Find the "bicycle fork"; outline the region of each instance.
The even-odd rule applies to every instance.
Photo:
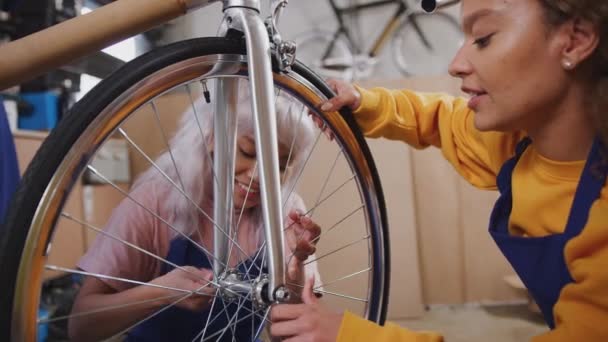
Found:
[[[214,189],[214,218],[217,228],[214,237],[214,274],[220,278],[218,283],[229,291],[252,291],[256,301],[268,304],[275,302],[286,302],[289,298],[289,290],[285,287],[284,244],[282,236],[283,226],[283,213],[281,200],[275,103],[271,63],[271,52],[268,33],[259,13],[259,1],[224,0],[224,33],[230,28],[237,29],[245,34],[249,72],[251,96],[259,174],[261,202],[266,243],[267,260],[268,276],[253,283],[240,280],[229,268],[229,248],[235,227],[232,223],[233,212],[234,162],[236,141],[238,89],[238,79],[225,79],[217,82],[216,87],[215,117],[214,152],[214,171],[216,178]],[[227,132],[224,137],[218,132]]]

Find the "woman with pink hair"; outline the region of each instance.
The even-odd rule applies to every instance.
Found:
[[[253,306],[248,299],[241,303],[213,303],[217,291],[208,283],[213,281],[213,235],[221,233],[212,221],[213,205],[213,161],[214,147],[213,100],[210,104],[200,99],[183,115],[180,125],[167,150],[155,162],[158,168],[151,167],[134,182],[130,194],[113,212],[105,228],[106,232],[161,258],[155,258],[120,241],[100,235],[77,266],[87,272],[146,283],[139,285],[108,279],[86,278],[74,304],[73,315],[131,302],[147,302],[143,305],[129,306],[119,310],[100,311],[93,315],[74,316],[69,323],[70,337],[77,340],[95,340],[107,338],[126,329],[128,341],[191,341],[199,337],[203,326],[208,323],[206,337],[231,325],[235,328],[215,340],[253,341],[252,318],[239,323],[229,320],[236,314],[235,321],[251,313]],[[320,227],[302,213],[306,211],[303,202],[297,194],[292,194],[295,170],[299,170],[312,140],[313,125],[304,108],[287,95],[279,93],[276,101],[279,156],[285,212],[286,240],[286,260],[291,260],[287,268],[288,283],[303,284],[304,262],[315,250],[315,242],[320,232]],[[235,244],[231,249],[227,266],[254,279],[265,269],[262,259],[264,238],[254,133],[248,83],[241,79],[238,86],[236,155],[233,193]],[[178,301],[180,294],[165,288],[176,288],[199,293]],[[308,275],[317,273],[315,263],[306,265]],[[261,317],[255,317],[254,324],[261,325]]]

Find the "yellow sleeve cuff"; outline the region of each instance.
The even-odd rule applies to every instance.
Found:
[[[395,324],[389,322],[383,327],[355,315],[347,311],[345,311],[338,335],[337,342],[358,342],[356,341],[366,342],[370,341],[381,342],[443,342],[443,336],[433,332],[415,332],[401,327]]]
[[[380,93],[376,92],[363,88],[355,84],[354,86],[360,94],[360,106],[352,112],[357,116],[376,116],[381,103]]]

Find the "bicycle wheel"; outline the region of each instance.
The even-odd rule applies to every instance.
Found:
[[[193,295],[192,291],[176,287],[162,287],[165,297],[109,304],[86,311],[59,310],[57,303],[41,303],[50,279],[69,278],[71,289],[78,288],[81,279],[96,279],[116,290],[113,284],[123,284],[125,288],[150,287],[155,274],[132,278],[86,271],[78,261],[101,241],[110,241],[137,255],[141,253],[161,266],[179,268],[191,264],[171,265],[167,255],[154,255],[139,245],[139,241],[117,237],[113,232],[114,220],[127,203],[141,212],[166,232],[171,231],[190,240],[198,252],[210,248],[205,239],[173,226],[188,221],[188,217],[201,217],[201,204],[195,202],[184,177],[185,172],[195,172],[182,167],[180,162],[192,157],[189,150],[172,151],[171,141],[182,137],[176,129],[175,111],[181,109],[203,119],[196,109],[207,105],[205,90],[221,79],[247,79],[248,73],[244,43],[239,39],[201,38],[169,45],[137,58],[103,81],[80,101],[44,142],[25,173],[0,238],[0,267],[4,272],[0,286],[0,339],[4,341],[30,341],[51,325],[63,329],[83,319],[98,327],[97,315],[124,315],[125,311],[163,299],[162,304],[136,320],[90,340],[127,336],[159,317],[171,314],[180,301]],[[388,299],[389,263],[388,229],[381,187],[372,158],[351,114],[347,112],[324,114],[316,109],[319,103],[333,94],[323,81],[303,65],[296,63],[290,72],[273,74],[277,96],[286,99],[300,114],[296,127],[312,113],[324,126],[314,132],[301,166],[291,171],[293,182],[284,194],[285,203],[296,192],[305,204],[307,213],[323,228],[315,255],[306,260],[306,267],[319,272],[320,280],[315,289],[329,305],[354,312],[380,324],[384,322]],[[206,309],[206,319],[196,320],[196,334],[187,336],[187,340],[256,340],[268,321],[269,308],[252,303],[252,294],[234,296],[217,286]],[[141,171],[141,176],[171,167],[156,174],[177,197],[164,196],[156,205],[181,199],[190,204],[188,210],[175,211],[171,219],[159,215],[159,209],[143,203],[149,196],[147,191],[139,198],[136,185],[121,184],[94,162],[104,149],[117,141],[128,146],[134,174]],[[234,267],[237,276],[255,283],[264,277],[265,242],[261,239],[252,246],[240,246],[241,238],[234,234],[231,247],[240,258]],[[97,207],[93,192],[104,192],[118,198],[108,210],[107,195]],[[102,266],[117,259],[117,253],[93,254]],[[180,331],[170,330],[168,339],[177,342]],[[224,322],[220,330],[213,330],[214,321]],[[199,146],[206,140],[189,136]],[[50,314],[40,318],[41,305]],[[212,155],[206,150],[201,159],[212,159]],[[83,197],[84,204],[71,206]],[[261,268],[252,266],[261,259]],[[218,226],[210,234],[220,234]],[[138,166],[137,162],[148,163],[146,167]],[[287,165],[294,146],[292,141]]]
[[[441,11],[433,14],[415,13],[408,16],[394,33],[392,45],[395,64],[404,75],[432,75],[447,74],[448,65],[463,41],[463,36],[458,22],[451,16]]]
[[[328,51],[333,38],[333,33],[328,31],[313,30],[299,35],[294,39],[297,45],[297,50],[296,54],[299,61],[306,65],[323,78],[333,78],[351,81],[356,77],[356,73],[355,58],[350,47],[348,42],[340,36],[333,43],[333,47]]]

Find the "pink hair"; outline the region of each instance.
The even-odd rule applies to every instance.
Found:
[[[205,209],[205,204],[212,201],[212,162],[207,148],[213,141],[213,114],[214,102],[208,103],[200,96],[190,108],[183,113],[177,132],[170,142],[170,151],[164,151],[155,161],[158,167],[178,185],[184,187],[184,191],[192,201],[205,210],[208,215],[212,216],[212,210]],[[288,172],[282,186],[283,201],[287,197],[295,182],[293,175],[299,172],[308,154],[313,138],[314,124],[307,114],[307,109],[303,104],[281,90],[276,99],[278,141],[292,150],[288,168],[296,172]],[[166,197],[159,201],[159,205],[170,206],[166,212],[174,213],[173,225],[185,233],[191,233],[198,224],[201,215],[192,202],[166,180],[155,168],[151,167],[134,181],[133,188],[148,182],[158,182],[166,185]],[[254,122],[251,113],[249,82],[243,78],[239,82],[239,99],[237,105],[237,114],[238,135],[254,136]],[[261,211],[257,208],[249,214],[249,218],[261,225]],[[292,208],[298,206],[299,196],[291,195],[285,208]],[[208,81],[209,89],[214,89],[210,81]]]

